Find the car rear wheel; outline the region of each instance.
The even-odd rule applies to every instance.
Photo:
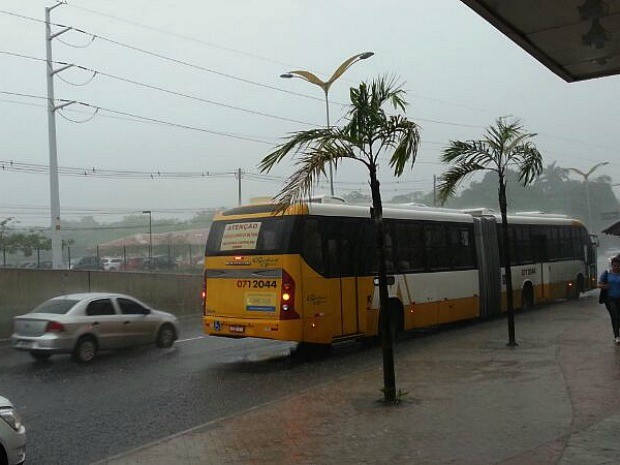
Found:
[[[87,363],[91,361],[95,358],[97,351],[97,344],[94,338],[89,336],[85,336],[80,338],[76,344],[72,355],[74,360],[80,363]]]
[[[169,348],[173,346],[175,339],[175,331],[173,327],[168,324],[164,324],[160,329],[157,335],[156,342],[156,346],[160,348]]]
[[[30,354],[35,360],[40,361],[44,361],[48,360],[51,356],[52,354],[47,352],[33,351],[31,351]]]

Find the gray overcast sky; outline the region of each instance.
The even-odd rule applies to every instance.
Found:
[[[620,179],[620,166],[612,149],[618,145],[618,77],[568,84],[553,74],[457,0],[412,1],[288,0],[206,2],[195,0],[72,0],[52,11],[52,20],[98,36],[69,31],[53,41],[53,59],[100,71],[90,83],[91,73],[70,68],[55,79],[55,98],[79,101],[103,108],[88,122],[93,110],[74,104],[57,116],[58,155],[61,211],[64,220],[92,214],[103,221],[148,209],[163,217],[237,203],[237,181],[231,173],[243,169],[243,198],[276,194],[293,165],[284,164],[268,177],[258,173],[257,163],[286,133],[326,124],[322,90],[299,79],[283,80],[278,75],[292,69],[308,69],[325,79],[348,57],[368,50],[376,55],[353,66],[332,87],[330,94],[332,123],[342,117],[349,87],[384,74],[399,76],[408,92],[408,117],[421,124],[422,145],[414,168],[398,180],[391,176],[386,162],[380,173],[384,198],[415,190],[432,191],[433,177],[445,171],[438,157],[449,140],[479,138],[498,116],[512,115],[521,118],[528,130],[539,134],[535,141],[548,163],[585,170],[600,161],[612,162],[598,173]],[[0,219],[11,215],[26,224],[49,225],[49,175],[31,172],[49,164],[46,100],[6,93],[46,96],[44,8],[54,3],[37,0],[1,0],[0,5],[0,161],[14,161],[13,169],[0,169]],[[361,165],[344,164],[336,176],[336,193],[367,189],[367,174]],[[104,109],[196,128],[186,129],[138,121]],[[208,177],[178,179],[155,175],[159,172],[208,173]],[[139,86],[104,74],[199,98],[191,99]],[[97,176],[72,176],[61,174],[67,169],[96,170]],[[125,175],[103,177],[105,170],[138,172],[136,179]],[[316,192],[329,193],[328,183],[321,183]],[[9,55],[21,54],[38,60]]]

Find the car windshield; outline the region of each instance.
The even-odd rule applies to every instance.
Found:
[[[30,313],[42,313],[63,314],[67,313],[79,300],[60,299],[52,299],[47,301],[46,301],[34,308]]]

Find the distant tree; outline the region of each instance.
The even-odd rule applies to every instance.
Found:
[[[555,161],[554,162],[546,166],[539,177],[534,184],[540,185],[543,192],[550,194],[559,191],[569,177],[569,169],[558,166]]]
[[[32,256],[34,251],[39,250],[51,250],[51,240],[38,232],[31,231],[27,234],[23,233],[17,233],[10,236],[9,248],[11,252],[17,251],[21,251],[24,256],[28,257]]]
[[[356,88],[350,88],[351,105],[346,118],[348,122],[343,126],[315,129],[295,133],[284,143],[264,158],[260,164],[261,171],[269,171],[289,154],[299,155],[298,168],[290,177],[276,198],[281,211],[291,204],[309,198],[318,177],[325,174],[325,168],[331,163],[336,166],[346,160],[359,162],[365,165],[369,173],[372,202],[371,216],[374,220],[376,245],[379,255],[378,266],[379,272],[380,322],[383,351],[384,385],[385,401],[394,402],[396,398],[393,352],[392,317],[389,309],[386,270],[386,254],[382,204],[379,181],[377,176],[379,156],[385,151],[390,151],[389,164],[395,176],[401,176],[408,163],[413,167],[419,144],[419,132],[417,124],[401,115],[388,116],[383,106],[390,103],[396,110],[406,111],[405,90],[393,80],[380,78],[369,84],[363,82]]]
[[[11,229],[10,225],[14,222],[14,217],[8,217],[0,221],[0,250],[2,250],[3,261],[3,265],[6,265],[6,253],[9,246],[9,233]]]
[[[516,166],[519,181],[525,186],[534,181],[542,171],[542,155],[529,139],[536,135],[525,132],[519,120],[510,121],[505,118],[498,118],[494,126],[488,127],[485,138],[475,141],[452,141],[442,154],[442,161],[454,165],[440,177],[439,198],[442,203],[455,193],[456,188],[462,181],[476,172],[489,171],[496,173],[498,181],[498,199],[502,222],[502,251],[505,267],[509,340],[508,345],[516,346],[511,268],[507,213],[506,180],[508,166]]]

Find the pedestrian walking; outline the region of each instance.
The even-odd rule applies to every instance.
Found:
[[[597,287],[601,288],[601,295],[598,301],[605,305],[610,315],[614,337],[614,341],[616,345],[620,345],[620,335],[619,331],[620,315],[620,255],[611,259],[611,269],[604,271],[601,275]]]

